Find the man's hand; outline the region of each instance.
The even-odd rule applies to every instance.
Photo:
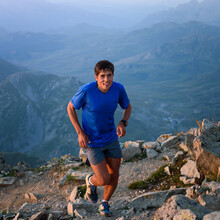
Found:
[[[119,137],[120,138],[124,136],[125,136],[126,132],[126,130],[122,122],[120,122],[117,127],[117,134]]]
[[[82,148],[88,148],[87,143],[90,143],[90,141],[87,135],[83,132],[78,134],[78,138],[79,146]]]

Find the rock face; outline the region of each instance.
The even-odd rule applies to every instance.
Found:
[[[175,195],[170,198],[155,212],[154,217],[155,220],[163,219],[170,220],[175,219],[173,218],[180,219],[179,216],[183,215],[180,213],[184,210],[190,210],[186,212],[190,212],[192,216],[193,215],[197,216],[198,219],[202,219],[203,216],[211,212],[211,210],[207,208],[204,207],[198,203],[194,201],[189,199],[183,195]]]
[[[201,135],[196,137],[195,138],[193,142],[193,155],[192,153],[193,158],[196,162],[197,167],[200,173],[211,179],[216,180],[218,175],[218,171],[220,166],[220,126],[216,124],[208,122],[206,121],[208,120],[203,120],[203,126],[201,131]]]
[[[181,180],[185,183],[183,184],[191,184],[196,183],[196,181],[198,182],[201,178],[201,176],[197,169],[196,164],[194,161],[190,160],[188,160],[188,162],[182,167],[180,171],[181,171],[182,178],[181,176],[180,179]]]

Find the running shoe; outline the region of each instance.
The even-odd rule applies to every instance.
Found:
[[[89,183],[89,178],[93,175],[88,174],[85,179],[86,181],[87,188],[84,198],[85,199],[89,200],[92,203],[96,203],[98,201],[97,186],[94,186]]]
[[[100,214],[106,217],[111,217],[112,215],[112,214],[109,209],[110,207],[108,203],[109,202],[101,202],[99,208],[99,210]]]

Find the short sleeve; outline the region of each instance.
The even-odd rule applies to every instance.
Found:
[[[73,97],[72,96],[71,103],[73,104],[74,108],[78,110],[85,104],[85,100],[86,92],[83,88],[84,87],[80,87],[79,89]]]
[[[122,109],[126,109],[128,106],[130,102],[128,98],[127,94],[122,84],[120,87],[119,101],[119,105],[120,105]]]

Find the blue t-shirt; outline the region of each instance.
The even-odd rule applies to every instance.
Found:
[[[117,107],[118,103],[123,109],[127,108],[129,104],[129,100],[125,90],[123,86],[119,83],[114,82],[110,88],[107,93],[104,93],[99,90],[96,82],[91,82],[79,88],[76,94],[72,97],[71,101],[75,109],[79,109],[82,108],[82,127],[91,142],[87,147],[101,147],[108,144],[112,142],[118,138],[116,128],[114,122],[114,113]]]

